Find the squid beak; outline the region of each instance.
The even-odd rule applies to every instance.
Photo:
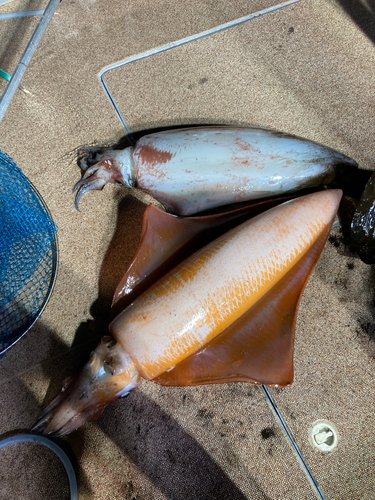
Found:
[[[97,419],[108,404],[126,395],[137,386],[140,380],[140,375],[131,359],[112,337],[105,336],[83,369],[80,375],[68,378],[63,383],[63,387],[60,393],[41,414],[31,431],[57,438],[62,437],[77,429],[87,421]]]

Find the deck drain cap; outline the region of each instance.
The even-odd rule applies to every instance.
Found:
[[[329,452],[333,450],[337,445],[338,438],[336,428],[330,423],[322,421],[317,421],[313,426],[310,437],[313,445],[321,451],[325,452]]]

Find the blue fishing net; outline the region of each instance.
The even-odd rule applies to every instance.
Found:
[[[0,150],[0,354],[9,349],[32,325],[44,309],[53,287],[57,269],[57,229],[42,198],[27,178],[7,154]]]

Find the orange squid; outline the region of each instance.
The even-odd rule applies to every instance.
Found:
[[[341,200],[342,192],[336,189],[322,191],[285,201],[275,200],[215,216],[184,218],[165,213],[151,205],[145,212],[143,232],[139,251],[116,290],[113,305],[115,316],[109,327],[110,335],[105,336],[80,374],[65,381],[62,392],[44,411],[34,427],[35,431],[58,437],[68,434],[89,420],[98,418],[107,404],[126,395],[139,384],[142,378],[164,385],[180,386],[243,381],[277,387],[284,387],[292,384],[295,324],[298,305],[305,285],[324,247]],[[202,247],[202,240],[217,236]],[[189,245],[192,241],[195,248],[192,254]]]

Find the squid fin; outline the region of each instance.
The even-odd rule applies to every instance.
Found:
[[[144,214],[141,238],[138,250],[136,255],[116,289],[112,303],[112,317],[116,316],[122,311],[142,293],[165,274],[192,253],[235,226],[273,207],[296,197],[290,196],[248,205],[234,210],[218,214],[183,218],[164,212],[153,205],[149,205]]]
[[[180,363],[171,370],[152,380],[166,386],[184,386],[231,382],[249,382],[284,388],[293,382],[294,367],[293,360],[296,316],[299,302],[306,283],[324,247],[331,228],[331,223],[306,253],[286,275],[256,304],[232,325],[204,347]]]

